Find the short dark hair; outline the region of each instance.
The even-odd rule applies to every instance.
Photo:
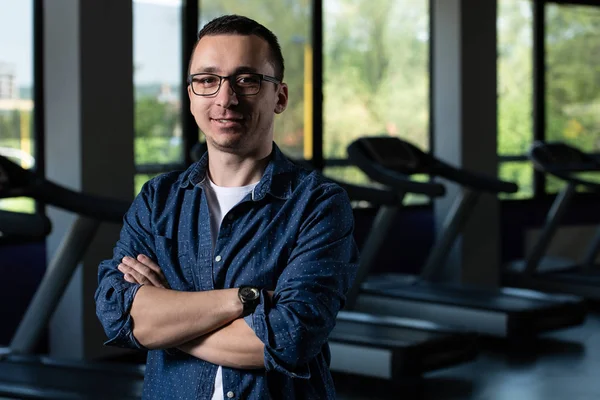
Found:
[[[280,45],[277,38],[274,33],[264,26],[252,19],[238,15],[225,15],[216,18],[207,23],[199,32],[190,59],[188,67],[188,74],[191,73],[191,66],[193,54],[199,42],[204,36],[208,36],[234,34],[246,36],[255,35],[263,39],[269,44],[271,55],[271,62],[274,67],[274,74],[276,78],[283,80],[284,74],[284,61]]]

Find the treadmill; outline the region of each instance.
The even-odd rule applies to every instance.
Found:
[[[79,214],[50,263],[8,347],[0,350],[0,397],[5,396],[12,398],[33,399],[141,399],[144,371],[145,366],[100,362],[62,360],[35,354],[35,348],[40,341],[52,315],[73,274],[93,237],[101,221],[120,223],[129,203],[110,199],[80,194],[52,183],[0,156],[0,198],[21,196],[33,198],[45,203]],[[0,214],[0,228],[9,242],[30,235],[40,237],[49,233],[50,225],[48,218],[15,213],[11,215]]]
[[[476,357],[478,350],[475,333],[427,321],[346,310],[342,310],[338,314],[336,325],[329,337],[329,343],[331,351],[331,362],[330,367],[332,371],[392,380],[399,380],[419,377],[428,372],[470,361]],[[352,201],[365,201],[378,206],[389,206],[397,204],[401,200],[394,192],[336,182],[345,189]],[[438,184],[414,183],[412,188],[415,192],[436,196],[444,194],[444,187]],[[357,281],[347,295],[347,304],[355,303],[353,297],[357,292]]]
[[[441,282],[439,278],[451,249],[466,222],[481,192],[497,193],[517,191],[516,185],[455,168],[423,152],[411,144],[395,137],[371,137],[358,139],[349,145],[348,152],[350,160],[372,179],[393,189],[401,196],[412,192],[405,186],[411,183],[410,175],[417,173],[440,177],[458,183],[462,190],[444,224],[441,234],[435,244],[419,276],[395,274],[368,279],[368,274],[379,251],[402,204],[398,204],[394,207],[381,207],[376,218],[376,223],[363,249],[359,274],[360,294],[350,306],[358,311],[425,319],[442,324],[455,324],[484,335],[519,340],[531,338],[541,333],[581,324],[585,321],[586,310],[583,298],[567,295],[550,295],[530,290],[510,288],[490,289]]]
[[[539,237],[524,259],[511,262],[503,273],[503,282],[508,285],[552,292],[570,293],[595,301],[600,300],[600,268],[595,261],[600,250],[600,228],[597,229],[595,236],[588,244],[584,257],[581,261],[546,256],[547,251],[565,213],[570,206],[578,186],[582,186],[589,191],[600,193],[600,181],[590,179],[590,175],[600,176],[600,160],[583,152],[576,148],[560,142],[549,142],[535,141],[530,150],[529,157],[537,170],[561,180],[567,184],[557,195],[546,217],[545,224]]]
[[[0,197],[26,196],[79,214],[50,264],[8,348],[3,350],[0,357],[0,395],[23,398],[66,399],[135,399],[141,397],[145,366],[58,360],[34,354],[34,350],[67,285],[101,221],[122,223],[122,217],[129,207],[129,203],[75,192],[41,178],[5,158],[0,156],[0,176],[5,177],[0,183]],[[415,376],[427,371],[471,360],[476,356],[476,350],[473,335],[448,328],[444,331],[435,329],[436,325],[415,321],[407,322],[397,318],[385,318],[355,313],[341,312],[331,339],[334,364],[340,371],[392,378]]]

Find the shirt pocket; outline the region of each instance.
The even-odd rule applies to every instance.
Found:
[[[180,251],[177,241],[166,236],[156,235],[155,240],[156,261],[163,272],[171,288],[175,290],[186,291],[194,291],[192,267],[188,259],[188,255]]]

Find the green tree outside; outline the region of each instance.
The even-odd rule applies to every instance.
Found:
[[[324,2],[324,88],[324,153],[327,158],[345,158],[347,145],[358,136],[383,134],[398,135],[424,149],[428,150],[429,114],[429,2],[425,0],[330,0]],[[600,149],[600,52],[600,7],[547,5],[546,25],[547,139],[568,141],[588,152]],[[525,155],[533,141],[532,108],[533,84],[532,57],[532,4],[530,0],[498,0],[498,155]],[[279,36],[286,61],[286,81],[290,89],[290,104],[283,116],[276,118],[275,139],[289,156],[301,158],[303,154],[305,125],[304,101],[305,77],[305,50],[310,47],[311,12],[309,0],[253,1],[243,0],[199,1],[201,13],[200,25],[219,15],[231,13],[246,15],[270,27]],[[136,162],[170,163],[181,159],[181,149],[176,139],[181,110],[160,102],[150,94],[136,99]],[[533,170],[529,162],[506,162],[499,165],[499,176],[521,186],[517,198],[531,197],[533,190]],[[364,184],[368,179],[353,168],[327,168],[326,175]],[[555,190],[552,182],[548,189]]]

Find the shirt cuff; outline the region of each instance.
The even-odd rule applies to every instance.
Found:
[[[141,350],[147,350],[144,346],[140,344],[134,336],[132,329],[133,325],[131,316],[129,315],[123,327],[119,331],[116,336],[104,342],[104,345],[113,346],[124,348],[133,348]]]
[[[116,334],[108,339],[104,344],[110,346],[114,346],[124,348],[131,348],[143,350],[147,350],[143,345],[138,342],[133,333],[133,320],[130,314],[131,307],[134,298],[137,292],[142,285],[133,285],[121,292],[123,307],[119,312],[121,313],[118,318],[115,319],[115,328],[117,328],[118,324],[122,323]],[[123,319],[126,320],[123,322],[116,322]]]
[[[280,360],[280,354],[282,347],[277,349],[272,347],[272,344],[268,338],[270,334],[267,326],[266,315],[269,311],[271,304],[266,298],[267,294],[263,292],[260,303],[257,307],[255,311],[244,318],[247,324],[251,327],[258,337],[264,344],[264,353],[265,367],[267,372],[272,371],[276,371],[292,378],[309,379],[311,375],[308,363],[303,365],[299,365],[292,369],[289,368],[283,360]]]

